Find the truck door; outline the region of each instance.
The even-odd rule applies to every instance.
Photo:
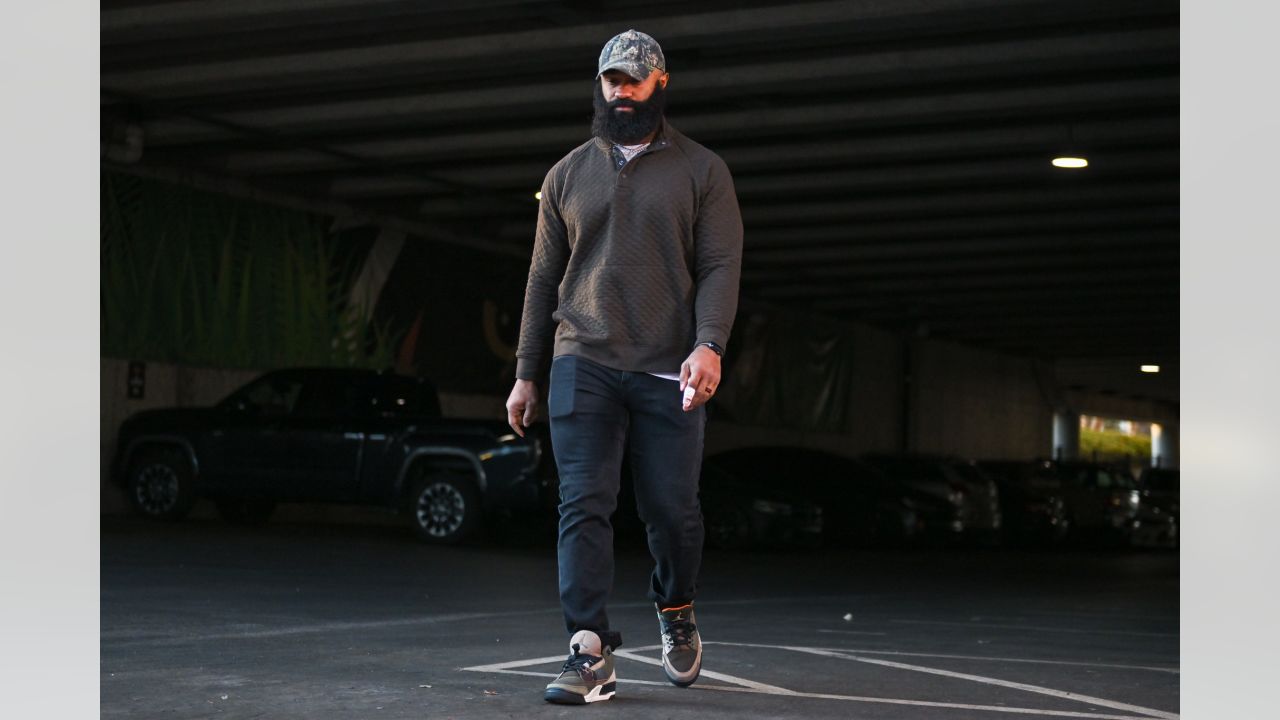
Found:
[[[365,424],[370,397],[361,376],[318,373],[307,378],[294,409],[281,424],[279,448],[282,454],[278,459],[280,464],[289,466],[288,476],[292,485],[291,494],[303,500],[348,500],[355,496],[366,436]]]

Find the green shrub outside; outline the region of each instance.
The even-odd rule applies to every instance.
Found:
[[[1107,461],[1138,458],[1142,459],[1151,458],[1151,437],[1143,435],[1130,435],[1116,431],[1102,431],[1082,428],[1080,432],[1080,457],[1084,459],[1096,458],[1101,461]]]

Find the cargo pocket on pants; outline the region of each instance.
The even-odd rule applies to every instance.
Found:
[[[577,358],[570,355],[553,358],[550,377],[550,386],[548,392],[548,415],[553,418],[568,416],[573,410],[577,371]]]

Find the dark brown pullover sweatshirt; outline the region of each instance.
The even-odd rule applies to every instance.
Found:
[[[536,380],[545,377],[553,356],[573,354],[617,370],[675,373],[698,343],[709,341],[725,348],[737,307],[743,233],[740,213],[729,169],[716,154],[684,136],[664,121],[650,146],[619,169],[608,142],[596,137],[573,150],[552,167],[544,181],[517,351],[517,379]]]

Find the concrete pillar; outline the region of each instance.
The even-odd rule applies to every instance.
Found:
[[[1052,459],[1067,460],[1077,459],[1079,455],[1080,414],[1067,410],[1061,410],[1054,413],[1053,420],[1053,440]]]
[[[1178,428],[1177,424],[1169,424],[1165,425],[1152,423],[1152,467],[1171,468],[1179,468],[1179,451]]]

